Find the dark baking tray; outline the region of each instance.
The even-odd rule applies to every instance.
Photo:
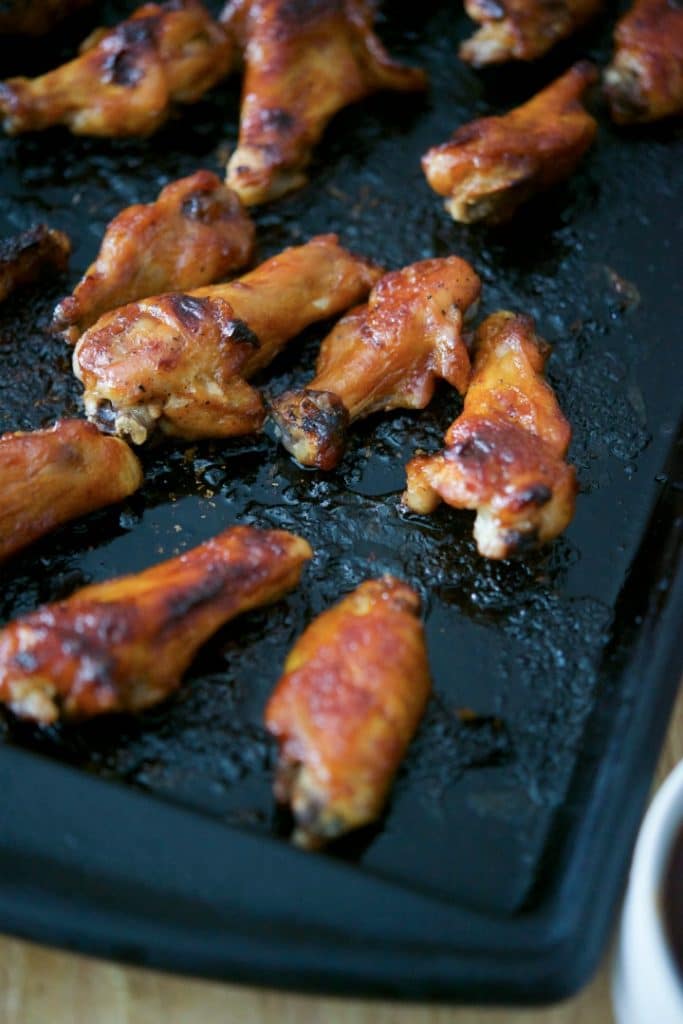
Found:
[[[0,622],[95,580],[155,563],[237,521],[296,529],[312,541],[317,555],[300,589],[271,610],[250,614],[222,631],[199,657],[177,698],[135,720],[120,718],[40,733],[7,717],[0,754],[0,928],[31,938],[184,972],[313,990],[475,1001],[544,1001],[569,993],[588,978],[605,944],[679,678],[683,583],[680,570],[681,474],[679,421],[683,364],[681,341],[680,207],[675,200],[683,151],[680,126],[615,131],[596,96],[600,140],[571,181],[527,206],[509,227],[492,230],[455,226],[423,182],[418,157],[464,120],[518,103],[581,55],[606,61],[614,12],[536,65],[473,73],[454,56],[469,23],[450,3],[386,4],[380,30],[394,51],[429,69],[433,90],[425,97],[378,96],[338,116],[319,149],[308,188],[257,213],[261,257],[319,231],[338,230],[347,244],[392,266],[454,251],[470,259],[484,279],[484,311],[505,307],[531,312],[554,347],[549,375],[575,428],[571,455],[582,483],[576,518],[562,539],[522,562],[490,563],[476,556],[469,514],[445,509],[424,520],[399,511],[404,463],[416,447],[434,450],[460,403],[445,387],[427,412],[377,416],[354,431],[349,453],[337,473],[300,471],[266,435],[222,444],[160,444],[143,452],[147,483],[130,501],[63,528],[2,569]],[[261,724],[262,709],[290,644],[312,616],[362,579],[389,570],[410,579],[423,593],[436,694],[380,823],[322,855],[301,854],[283,841],[288,823],[275,811],[270,790],[274,752]],[[235,138],[239,84],[234,78],[148,141],[82,140],[59,131],[0,142],[0,235],[44,219],[69,232],[76,246],[69,277],[24,291],[0,308],[0,430],[36,427],[79,408],[66,348],[44,332],[54,302],[93,256],[106,221],[128,202],[151,199],[164,182],[202,166],[219,169]],[[92,10],[42,42],[0,44],[1,76],[50,67],[92,25],[131,8],[121,4]],[[306,378],[324,326],[297,342],[262,378],[269,393]]]

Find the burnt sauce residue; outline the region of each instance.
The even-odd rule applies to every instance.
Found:
[[[662,907],[666,934],[683,982],[683,825],[680,825],[668,861],[662,889]]]

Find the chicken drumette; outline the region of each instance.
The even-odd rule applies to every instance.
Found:
[[[254,245],[254,226],[237,196],[212,172],[200,171],[166,186],[155,202],[145,205],[134,205],[120,212],[108,226],[96,261],[90,266],[72,294],[61,302],[54,313],[53,327],[73,342],[104,313],[141,298],[174,290],[185,291],[224,278],[250,261]]]
[[[615,33],[616,52],[605,74],[605,87],[612,117],[619,123],[646,122],[683,112],[683,8],[672,0],[636,0],[634,6],[618,23]]]
[[[0,34],[19,34],[38,35],[46,33],[58,22],[75,11],[90,4],[92,0],[4,0],[0,4]]]
[[[503,116],[478,119],[459,128],[449,142],[430,149],[422,159],[423,170],[431,187],[439,194],[448,197],[445,205],[454,220],[467,223],[481,220],[494,223],[507,219],[533,194],[569,176],[594,139],[597,131],[597,123],[581,104],[581,96],[589,85],[597,80],[597,72],[589,62],[580,62],[526,103]]]
[[[490,558],[504,558],[548,541],[562,532],[573,518],[576,488],[575,470],[564,461],[572,432],[543,373],[548,347],[536,336],[532,318],[500,311],[488,317],[477,331],[473,375],[462,413],[447,431],[445,451],[434,455],[418,455],[407,465],[407,487],[403,502],[416,513],[431,513],[441,500],[453,507],[477,510],[474,534],[480,554]]]
[[[198,0],[170,0],[164,4],[149,3],[142,6],[127,20],[112,29],[99,29],[86,39],[76,59],[36,79],[12,78],[0,84],[0,110],[6,131],[11,134],[44,129],[57,124],[67,125],[75,134],[114,136],[145,135],[156,130],[166,119],[173,103],[183,104],[195,102],[231,70],[234,48],[228,33],[214,21]]]
[[[0,505],[0,562],[65,522],[127,497],[142,484],[142,472],[136,457],[123,441],[101,435],[93,425],[80,420],[63,420],[50,429],[24,433],[13,433],[0,436],[0,487],[2,494]]]
[[[283,531],[265,531],[237,526],[181,556],[140,573],[83,588],[68,599],[44,607],[13,622],[0,632],[0,699],[17,715],[46,726],[60,718],[83,718],[107,712],[136,712],[161,701],[179,687],[183,675],[201,645],[224,624],[242,612],[276,601],[298,583],[303,564],[313,553],[305,540]]]
[[[296,825],[294,842],[313,849],[346,832],[372,822],[380,815],[396,772],[424,712],[431,688],[424,634],[419,615],[419,597],[408,585],[389,576],[363,583],[338,604],[318,617],[297,641],[287,659],[284,672],[268,704],[265,717],[267,728],[279,741],[280,753],[275,786],[276,799],[291,806]]]
[[[306,180],[305,170],[314,148],[333,115],[347,105],[379,89],[414,90],[423,88],[426,80],[422,71],[400,65],[391,59],[372,30],[374,5],[368,0],[232,0],[222,17],[244,51],[245,74],[238,146],[228,164],[227,181],[247,204],[263,203],[302,186]]]
[[[463,321],[478,301],[481,281],[468,263],[455,256],[427,260],[384,276],[373,289],[367,304],[351,311],[333,329],[321,346],[316,375],[306,388],[282,395],[271,406],[278,436],[300,463],[323,469],[333,469],[343,454],[346,428],[351,422],[379,410],[399,408],[424,408],[432,398],[437,378],[443,378],[463,393],[469,381],[470,361],[462,336]]]
[[[39,224],[22,233],[0,241],[0,303],[17,288],[35,281],[48,271],[63,272],[66,268],[71,250],[70,240],[63,232],[49,228],[44,224]]]
[[[561,40],[572,34],[593,16],[603,5],[603,0],[499,0],[464,0],[467,14],[482,26],[477,32],[460,46],[460,57],[476,67],[515,59],[527,61],[538,59]]]
[[[187,294],[170,294],[135,303],[105,315],[80,338],[74,353],[74,371],[84,385],[86,414],[105,430],[129,437],[135,443],[143,443],[156,425],[167,433],[186,438],[223,437],[252,432],[262,426],[264,410],[261,394],[246,381],[269,363],[287,342],[312,323],[340,312],[366,296],[382,271],[342,248],[334,235],[316,237],[304,245],[288,249],[232,283],[206,287]]]

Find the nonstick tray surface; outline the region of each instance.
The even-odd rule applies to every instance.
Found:
[[[454,225],[422,178],[419,156],[464,121],[519,103],[582,55],[607,62],[615,10],[536,65],[474,73],[455,58],[471,24],[454,4],[385,3],[379,30],[392,51],[429,70],[432,86],[427,96],[379,95],[338,115],[318,149],[309,187],[256,213],[260,259],[316,233],[337,230],[346,244],[390,267],[454,252],[470,260],[484,280],[483,313],[504,307],[531,313],[554,348],[548,375],[575,430],[571,453],[581,484],[575,520],[562,538],[524,561],[496,563],[479,558],[472,540],[472,515],[443,507],[432,517],[407,516],[399,507],[405,464],[416,448],[436,450],[461,401],[444,387],[428,411],[376,416],[354,429],[348,455],[333,474],[303,471],[266,435],[221,443],[159,443],[142,451],[147,483],[131,500],[64,527],[1,569],[0,622],[93,581],[144,568],[239,522],[295,530],[311,540],[317,554],[299,589],[273,608],[247,615],[226,628],[201,652],[178,696],[148,714],[39,731],[6,717],[0,749],[0,927],[30,937],[187,972],[318,990],[454,999],[541,1001],[567,993],[586,980],[604,947],[679,677],[683,591],[679,566],[681,499],[679,424],[683,370],[679,199],[683,133],[675,124],[617,131],[596,95],[600,139],[573,178],[497,229]],[[387,571],[411,581],[423,595],[435,694],[381,822],[319,856],[292,850],[271,795],[274,749],[261,724],[262,710],[291,644],[312,617],[362,580]],[[44,220],[68,232],[75,245],[69,276],[22,291],[0,307],[0,430],[35,428],[79,411],[79,387],[70,375],[70,351],[45,331],[52,308],[94,256],[107,221],[125,205],[154,198],[162,184],[203,166],[219,171],[236,138],[240,80],[236,75],[147,141],[79,140],[60,130],[0,142],[0,237]],[[0,42],[0,75],[41,72],[68,54],[92,25],[118,20],[133,4],[98,4],[44,41]],[[260,381],[272,395],[307,379],[325,324],[291,345]]]

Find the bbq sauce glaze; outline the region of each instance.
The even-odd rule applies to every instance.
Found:
[[[677,833],[669,858],[664,879],[662,895],[663,914],[667,938],[681,977],[683,980],[683,826],[680,826]]]

